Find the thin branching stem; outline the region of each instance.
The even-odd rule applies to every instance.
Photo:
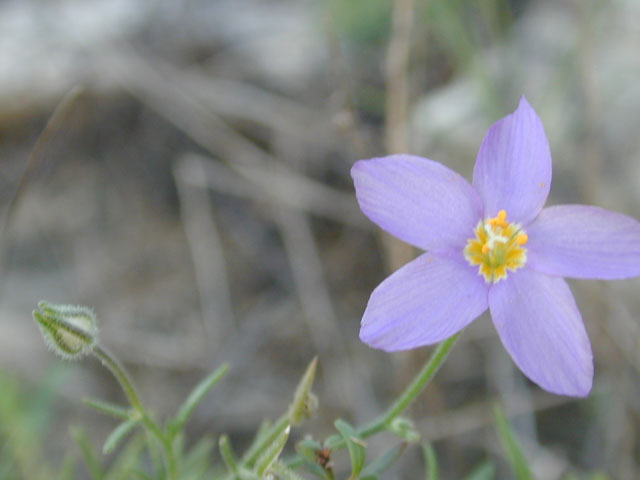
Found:
[[[142,404],[130,378],[124,369],[116,359],[107,351],[97,344],[93,349],[92,352],[110,372],[114,375],[128,399],[131,405],[140,416],[143,422],[148,429],[157,439],[163,448],[168,475],[169,480],[177,480],[177,465],[173,451],[171,438],[162,431],[162,430],[150,416]]]
[[[358,435],[363,438],[371,436],[387,428],[395,418],[404,412],[424,389],[433,378],[442,365],[461,334],[458,333],[439,344],[433,353],[420,371],[395,402],[384,412],[372,421],[364,426],[357,429]],[[329,444],[326,446],[334,450],[345,446],[344,440],[336,437],[336,441]]]

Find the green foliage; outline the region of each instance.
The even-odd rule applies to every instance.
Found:
[[[461,69],[470,65],[476,57],[481,47],[491,40],[495,39],[511,24],[512,15],[507,2],[503,0],[484,0],[480,1],[460,0],[434,0],[417,4],[418,13],[437,44],[436,48],[442,49],[446,51],[451,62]]]
[[[255,466],[255,470],[259,478],[263,478],[277,459],[278,459],[288,439],[290,431],[290,426],[287,426],[274,440],[260,456],[257,460]]]
[[[438,346],[422,369],[386,411],[362,426],[356,427],[341,419],[334,422],[337,433],[320,442],[308,436],[296,444],[297,455],[281,460],[291,428],[312,415],[317,407],[317,400],[312,391],[318,361],[314,357],[301,377],[286,411],[274,422],[265,421],[260,425],[250,446],[242,455],[234,454],[228,435],[222,435],[218,442],[221,462],[212,463],[215,441],[206,435],[187,450],[183,428],[199,404],[228,371],[228,365],[224,364],[201,381],[186,398],[175,415],[162,425],[156,421],[153,414],[145,409],[129,377],[117,360],[97,343],[90,350],[116,377],[131,404],[127,407],[95,399],[85,399],[84,403],[92,409],[121,421],[104,442],[103,453],[112,455],[108,462],[103,462],[83,430],[75,427],[72,433],[91,478],[95,480],[114,480],[128,478],[144,480],[302,480],[299,469],[322,480],[334,480],[333,452],[344,448],[348,451],[350,462],[349,480],[379,480],[398,459],[409,444],[417,442],[420,436],[411,420],[401,416],[431,380],[442,364],[459,336],[454,335]],[[41,459],[39,439],[47,425],[53,394],[61,378],[53,374],[31,401],[25,401],[14,383],[0,376],[0,440],[10,439],[0,451],[0,480],[8,480],[16,478],[74,480],[78,469],[75,457],[70,455],[64,458],[57,475]],[[530,467],[501,408],[494,406],[496,429],[517,480],[533,480]],[[367,463],[367,438],[383,432],[392,433],[403,441],[385,450]],[[423,452],[427,469],[426,480],[439,480],[439,472],[436,454],[431,445],[423,445]],[[484,462],[467,476],[465,480],[490,480],[495,478],[494,463]],[[41,315],[53,315],[49,304],[40,304]],[[85,321],[85,310],[81,307],[73,307],[77,317]],[[589,480],[606,480],[604,476],[593,475]]]
[[[211,466],[211,460],[215,446],[215,442],[209,437],[205,436],[198,441],[191,449],[191,450],[182,456],[181,468],[181,474],[183,479],[195,480],[202,478],[206,478]]]
[[[57,367],[50,370],[43,383],[34,391],[28,395],[21,391],[17,382],[4,374],[0,373],[0,480],[13,480],[17,478],[27,478],[31,480],[42,480],[56,478],[54,473],[55,468],[43,460],[42,445],[51,421],[54,393],[60,386],[67,374],[66,370]],[[71,465],[72,459],[66,458],[58,475],[59,478],[69,478],[72,469]]]
[[[351,462],[351,468],[352,470],[350,479],[357,479],[364,466],[366,459],[366,449],[367,445],[352,426],[343,420],[337,419],[334,424],[344,440],[348,450]]]
[[[437,459],[435,451],[430,444],[424,444],[422,447],[423,455],[425,460],[426,468],[427,466],[426,480],[439,480],[439,471]]]
[[[535,480],[528,462],[514,434],[501,406],[495,404],[493,410],[496,429],[502,445],[517,480]]]
[[[139,423],[139,419],[131,419],[123,422],[117,427],[112,432],[108,437],[105,442],[103,446],[103,453],[108,454],[114,451],[114,450],[133,430]]]
[[[87,437],[86,432],[79,428],[74,428],[71,432],[73,437],[81,451],[86,465],[93,480],[102,480],[105,476],[103,469],[94,449]]]
[[[389,426],[389,430],[401,438],[405,440],[410,443],[417,443],[420,439],[420,435],[415,428],[414,423],[410,420],[403,417],[399,417],[394,419]]]
[[[84,404],[104,414],[109,415],[121,419],[126,420],[131,418],[131,410],[127,408],[108,402],[90,398],[84,398],[83,401]]]
[[[382,477],[380,476],[393,465],[403,453],[407,446],[407,442],[403,442],[390,448],[384,452],[372,462],[364,467],[360,474],[360,480],[376,480]]]
[[[320,442],[319,442],[309,437],[302,440],[295,446],[299,456],[288,463],[290,466],[295,465],[299,465],[318,478],[326,480],[331,478],[326,468],[319,464],[320,454],[322,451],[331,453],[329,449],[325,450]],[[327,462],[331,461],[327,458]]]
[[[346,39],[354,43],[378,45],[386,41],[389,35],[391,24],[391,9],[392,3],[387,0],[351,0],[347,1],[335,0],[329,0],[328,4],[330,16],[339,34]]]
[[[227,468],[232,474],[237,476],[239,472],[238,462],[234,453],[233,452],[228,436],[224,435],[219,439],[219,448],[221,456]]]
[[[272,467],[273,472],[276,477],[282,480],[303,480],[303,477],[302,477],[289,468],[281,461],[277,460]]]
[[[310,418],[317,406],[317,399],[312,395],[311,390],[315,376],[318,362],[316,357],[314,357],[298,384],[294,394],[294,398],[289,410],[289,421],[291,425],[297,425],[305,418]]]
[[[60,480],[72,480],[76,478],[77,460],[75,456],[68,453],[64,458],[57,479]]]
[[[494,464],[490,461],[485,461],[472,470],[465,478],[465,480],[494,480],[496,472]]]
[[[181,431],[189,418],[197,406],[208,392],[225,376],[229,368],[228,364],[224,364],[217,369],[197,385],[180,407],[174,419],[169,424],[169,431],[173,433]]]

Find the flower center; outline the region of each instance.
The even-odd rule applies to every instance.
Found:
[[[524,247],[528,240],[527,234],[521,229],[519,224],[507,222],[507,214],[505,210],[500,210],[497,216],[484,221],[480,221],[474,231],[475,237],[469,239],[463,253],[470,265],[479,267],[479,274],[483,275],[487,283],[495,283],[507,277],[507,270],[515,271],[526,264],[526,251]]]

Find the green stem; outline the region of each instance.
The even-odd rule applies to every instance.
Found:
[[[94,345],[92,352],[110,372],[114,375],[128,399],[132,407],[140,413],[144,413],[144,409],[129,377],[123,368],[116,359],[99,345]]]
[[[461,334],[461,332],[440,343],[421,370],[396,401],[382,414],[372,421],[357,430],[359,436],[365,438],[386,429],[394,419],[398,417],[416,398],[420,394],[435,375],[445,360]],[[337,439],[333,442],[327,442],[327,447],[333,449],[342,448],[345,441],[341,438],[333,437]]]
[[[130,404],[140,416],[144,423],[152,434],[156,437],[162,446],[164,451],[168,475],[170,480],[177,480],[177,468],[172,446],[171,440],[153,420],[149,415],[142,404],[130,378],[124,369],[116,359],[107,351],[97,344],[92,348],[92,352],[110,372],[114,375],[128,399]]]

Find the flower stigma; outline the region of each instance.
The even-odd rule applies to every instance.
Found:
[[[507,270],[514,271],[525,265],[527,257],[525,246],[528,240],[528,236],[521,228],[519,224],[507,222],[507,214],[506,210],[500,210],[496,217],[480,221],[474,230],[475,238],[469,239],[463,253],[470,265],[479,267],[478,273],[482,275],[487,283],[495,283],[507,277]]]

